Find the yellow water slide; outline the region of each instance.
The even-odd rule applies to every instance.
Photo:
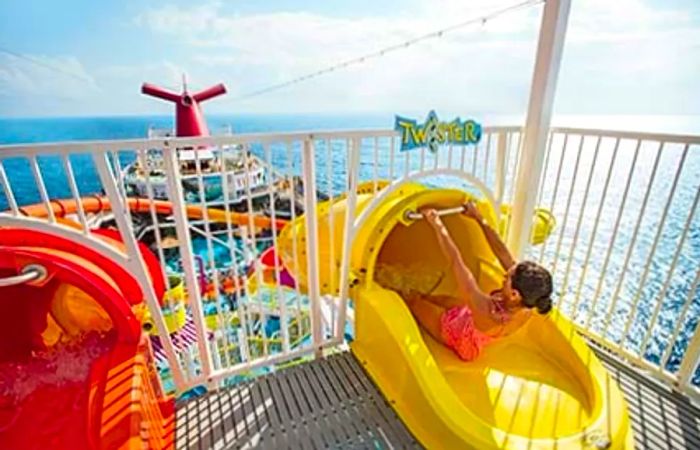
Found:
[[[431,230],[423,220],[410,221],[405,214],[424,206],[451,208],[464,203],[471,195],[457,190],[430,189],[411,182],[392,191],[367,214],[352,243],[351,258],[351,294],[355,310],[355,337],[351,349],[417,439],[429,449],[596,449],[632,449],[633,445],[629,419],[621,392],[595,355],[564,317],[555,310],[546,316],[535,314],[518,331],[487,346],[479,358],[471,362],[460,361],[451,350],[434,340],[418,326],[398,292],[406,288],[429,291],[436,295],[456,293],[455,280]],[[503,275],[478,226],[464,215],[451,215],[442,218],[483,290],[487,292],[500,286]],[[318,206],[321,293],[333,293],[338,288],[346,199],[324,204]],[[301,287],[306,287],[305,227],[303,218],[287,225],[279,240],[280,254],[286,267],[293,271]],[[492,226],[498,223],[492,207],[485,201],[478,201],[478,207]],[[367,208],[376,195],[368,193],[358,196],[357,217]],[[329,265],[331,235],[335,243],[336,264]],[[292,251],[294,238],[300,253],[295,265]]]

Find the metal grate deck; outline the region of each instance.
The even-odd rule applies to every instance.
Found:
[[[627,401],[628,409],[632,419],[636,448],[653,450],[700,449],[700,408],[696,405],[692,404],[689,399],[656,381],[642,371],[632,368],[616,358],[602,351],[597,351],[598,356],[614,378],[618,383]]]
[[[345,352],[254,379],[227,389],[220,390],[178,405],[176,439],[177,449],[388,449],[421,448],[365,373],[351,353]],[[670,449],[700,449],[700,409],[685,398],[600,350],[598,355],[622,388],[632,417],[637,449],[661,450]]]
[[[420,447],[365,373],[351,353],[344,352],[253,379],[232,388],[219,390],[177,406],[176,445],[178,449],[248,449],[252,448],[279,449],[393,449]]]

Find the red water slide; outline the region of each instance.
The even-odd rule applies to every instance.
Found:
[[[19,229],[0,229],[0,449],[168,449],[174,447],[174,401],[161,392],[148,347],[138,319],[131,308],[143,299],[139,285],[130,274],[110,259],[83,245],[45,233]],[[18,280],[17,275],[35,274],[32,279]]]

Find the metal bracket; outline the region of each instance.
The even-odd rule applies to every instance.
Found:
[[[48,277],[48,272],[44,266],[36,264],[30,264],[22,268],[19,275],[0,279],[0,287],[7,287],[25,283],[36,282],[40,282]]]

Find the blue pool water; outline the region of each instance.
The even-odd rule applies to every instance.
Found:
[[[574,172],[577,140],[571,140],[565,153],[559,193],[553,192],[552,183],[545,182],[541,205],[552,209],[558,220],[558,229],[545,245],[533,248],[530,256],[537,258],[542,254],[544,261],[556,269],[555,276],[559,297],[564,299],[564,310],[583,320],[592,310],[591,328],[637,353],[649,329],[652,338],[642,352],[649,361],[658,362],[677,323],[682,322],[682,333],[673,348],[667,369],[676,370],[700,316],[700,290],[696,292],[684,317],[680,313],[700,266],[700,219],[698,212],[689,217],[695,196],[700,187],[697,175],[700,171],[700,147],[690,148],[667,214],[663,214],[683,148],[671,147],[664,151],[637,235],[633,233],[645,196],[656,151],[654,146],[642,145],[625,211],[619,220],[618,238],[611,240],[617,217],[617,208],[622,198],[634,148],[630,142],[620,145],[599,227],[594,226],[607,171],[611,164],[612,142],[602,141],[586,204],[580,201],[588,179],[584,169],[592,164],[595,142],[584,141],[579,175]],[[173,125],[169,116],[134,117],[0,119],[0,144],[136,138],[144,137],[149,125],[164,129]],[[235,132],[270,132],[321,129],[388,128],[393,125],[393,114],[359,114],[355,115],[245,115],[208,117],[211,130],[232,124]],[[700,134],[700,117],[678,116],[563,116],[555,119],[555,125],[657,132]],[[39,201],[27,162],[22,160],[7,160],[4,164],[20,205]],[[341,152],[332,152],[330,161],[319,151],[319,186],[326,190],[330,183],[336,191],[343,188],[344,158]],[[50,196],[57,198],[71,195],[59,160],[39,158]],[[96,193],[101,188],[89,155],[71,157],[81,194]],[[481,117],[483,125],[520,124],[518,117]],[[667,275],[686,223],[690,224],[675,271]],[[554,180],[561,153],[554,152],[544,180]],[[636,297],[640,305],[625,335],[626,319]],[[272,148],[274,158],[283,166],[287,164],[285,148]],[[380,176],[387,176],[387,155],[379,152]],[[606,328],[605,315],[613,301],[618,312]],[[373,177],[371,162],[361,166],[361,178]],[[664,224],[659,235],[658,245],[652,255],[652,246],[662,219]],[[596,306],[587,300],[599,291],[601,295]],[[651,315],[660,303],[658,319],[651,324]],[[0,193],[0,210],[7,207],[6,199]],[[332,179],[326,179],[326,164],[330,164]],[[572,189],[576,194],[568,205],[568,192]],[[610,260],[604,261],[608,248],[612,248]],[[700,385],[699,370],[693,380]],[[297,158],[292,164],[299,170]],[[400,159],[396,166],[404,169]]]

